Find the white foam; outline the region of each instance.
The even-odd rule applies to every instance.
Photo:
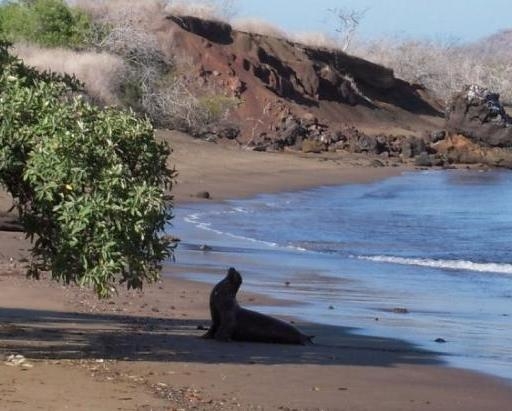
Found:
[[[233,210],[235,212],[245,214],[249,214],[250,212],[246,209],[242,207],[234,207]]]
[[[506,274],[512,274],[512,264],[494,263],[479,263],[463,260],[441,260],[414,258],[408,258],[389,256],[359,256],[358,259],[379,262],[407,265],[411,265],[436,268],[458,270],[462,270]]]
[[[191,224],[195,225],[199,229],[215,233],[216,234],[236,239],[264,245],[270,247],[276,247],[280,246],[277,243],[259,240],[253,238],[237,235],[227,232],[212,228],[210,223],[200,221],[201,214],[200,213],[196,214],[191,214],[185,217],[184,216],[184,221]]]
[[[305,248],[298,246],[292,245],[288,245],[286,248],[297,251],[305,252],[310,251]]]

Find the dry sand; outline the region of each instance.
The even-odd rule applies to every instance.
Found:
[[[371,163],[375,160],[363,155],[346,155],[330,153],[299,155],[295,153],[263,153],[245,150],[235,145],[229,146],[206,142],[198,139],[193,139],[181,133],[161,133],[159,137],[168,141],[174,151],[169,164],[178,170],[178,176],[173,192],[178,202],[195,201],[197,192],[209,191],[212,200],[219,200],[252,196],[256,194],[298,190],[315,186],[351,183],[364,183],[399,174],[412,167],[392,162],[393,167],[372,167]]]
[[[305,331],[316,335],[317,345],[303,347],[241,343],[222,343],[198,338],[209,323],[208,300],[209,286],[179,279],[185,273],[178,267],[171,267],[161,282],[145,289],[143,293],[123,291],[111,301],[98,301],[88,291],[44,281],[36,282],[24,279],[22,273],[27,244],[19,233],[0,232],[0,361],[12,354],[24,355],[27,363],[16,366],[0,363],[0,410],[224,410],[506,410],[512,402],[512,388],[509,383],[474,373],[449,368],[443,365],[435,354],[423,351],[402,341],[373,337],[352,336],[345,328],[300,324]],[[319,161],[322,157],[303,159],[296,156],[246,152],[188,139],[175,134],[170,139],[175,149],[173,161],[181,172],[175,192],[177,202],[188,201],[199,191],[208,190],[214,199],[253,195],[259,192],[300,189],[314,185],[369,181],[398,173],[401,169],[364,167],[366,160],[353,157]],[[272,303],[261,296],[244,294],[242,289],[241,303]],[[4,194],[0,199],[0,213],[9,207]]]

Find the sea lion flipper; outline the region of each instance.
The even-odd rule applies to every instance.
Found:
[[[228,310],[221,313],[221,317],[220,324],[215,333],[214,338],[219,341],[231,341],[234,331],[236,327],[236,314],[234,310]]]
[[[211,328],[199,338],[207,339],[211,339],[214,338],[215,334],[215,331],[213,327],[209,327]]]

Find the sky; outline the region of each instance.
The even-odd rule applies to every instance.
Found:
[[[354,10],[368,9],[358,29],[358,34],[364,39],[373,39],[398,36],[410,38],[471,42],[505,29],[512,29],[512,0],[237,0],[238,17],[257,17],[276,25],[288,32],[321,32],[334,33],[335,22],[328,8],[343,8]]]

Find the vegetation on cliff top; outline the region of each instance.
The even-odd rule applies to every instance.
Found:
[[[7,2],[0,7],[0,34],[9,41],[19,41],[32,42],[42,46],[53,47],[61,46],[68,47],[84,47],[90,36],[91,22],[88,16],[79,9],[69,7],[64,0],[12,0]]]

